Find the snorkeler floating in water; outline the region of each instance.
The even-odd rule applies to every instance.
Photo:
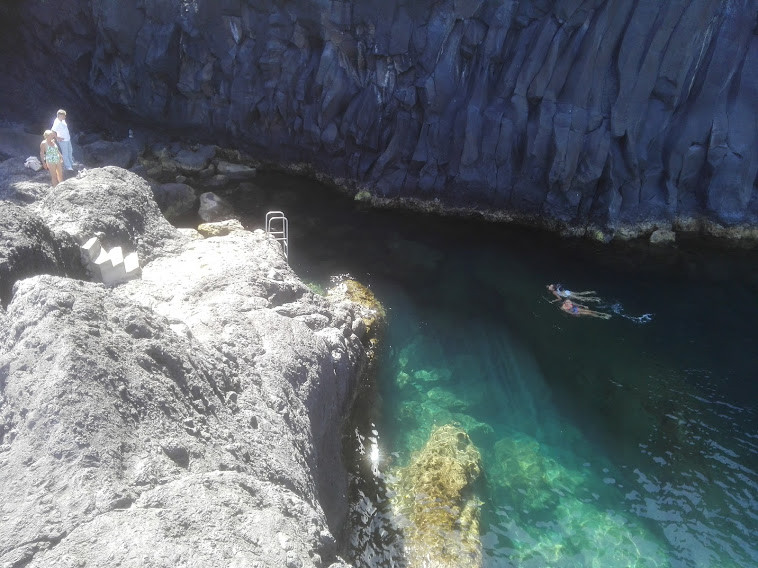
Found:
[[[611,319],[611,314],[590,309],[585,306],[573,303],[571,300],[565,299],[561,305],[561,310],[571,315],[578,316],[587,316],[605,319]]]
[[[559,301],[561,302],[560,309],[569,314],[575,316],[588,316],[603,319],[610,319],[614,314],[639,324],[649,323],[653,317],[653,313],[646,313],[640,316],[631,316],[624,313],[624,309],[620,302],[611,304],[605,301],[592,290],[577,292],[565,289],[559,284],[549,284],[545,287],[554,295],[555,299],[549,301],[552,303]],[[594,303],[602,310],[608,310],[613,313],[588,308],[588,307],[581,302],[589,302]]]
[[[577,292],[564,289],[561,284],[548,284],[547,288],[556,298],[553,302],[560,300],[561,301],[568,299],[575,299],[579,301],[585,302],[600,303],[602,300],[595,291],[585,291]]]

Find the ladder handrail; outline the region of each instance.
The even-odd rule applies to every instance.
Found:
[[[266,233],[282,244],[285,259],[288,263],[288,220],[282,211],[268,211],[265,219],[266,227]],[[281,230],[273,230],[273,223],[276,221],[281,221]]]

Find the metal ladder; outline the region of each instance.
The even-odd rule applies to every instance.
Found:
[[[282,211],[269,211],[266,215],[266,220],[265,222],[267,235],[273,236],[275,240],[281,243],[285,259],[288,263],[288,221]]]

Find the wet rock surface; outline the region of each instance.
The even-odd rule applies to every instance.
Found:
[[[374,313],[342,296],[316,296],[289,270],[278,245],[261,232],[239,231],[203,240],[197,232],[173,229],[160,214],[146,183],[127,171],[112,167],[86,171],[54,188],[39,187],[42,198],[13,213],[35,232],[14,229],[2,214],[0,240],[10,251],[22,250],[34,270],[0,272],[3,290],[11,290],[0,317],[0,566],[293,566],[306,567],[347,566],[339,557],[341,532],[347,509],[347,477],[341,458],[341,428],[367,357],[358,322]],[[146,259],[141,278],[113,287],[66,275],[59,258],[42,256],[53,269],[41,271],[29,250],[45,250],[49,243],[76,242],[94,230],[118,246],[135,246]]]
[[[546,219],[580,230],[610,230],[651,220],[669,225],[679,218],[705,219],[725,226],[757,224],[756,189],[758,127],[753,119],[752,103],[758,84],[754,5],[717,0],[637,4],[611,0],[584,2],[503,2],[496,0],[406,2],[235,2],[147,2],[144,6],[100,0],[68,2],[51,17],[42,0],[11,3],[3,6],[6,82],[4,108],[19,108],[43,125],[62,102],[75,109],[70,120],[110,122],[111,128],[125,138],[130,121],[187,132],[196,139],[249,149],[257,158],[306,168],[383,199],[439,200],[446,206],[501,211],[531,221]],[[181,171],[201,170],[208,159],[202,152],[180,156]]]

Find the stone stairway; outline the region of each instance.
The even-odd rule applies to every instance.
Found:
[[[113,247],[109,252],[104,249],[97,237],[92,237],[81,247],[83,260],[91,274],[108,286],[116,285],[141,276],[141,269],[138,256],[136,251],[129,253],[125,256],[121,247]]]

